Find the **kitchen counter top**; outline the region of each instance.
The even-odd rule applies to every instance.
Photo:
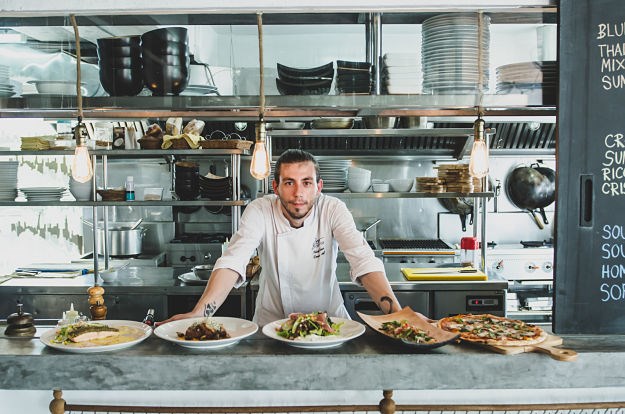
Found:
[[[235,345],[221,349],[198,351],[186,349],[153,336],[132,348],[106,353],[74,354],[47,348],[36,338],[8,338],[0,335],[0,370],[5,373],[0,379],[0,389],[48,390],[57,387],[70,390],[370,390],[374,389],[417,390],[496,389],[532,389],[622,387],[625,382],[625,372],[619,368],[625,366],[625,336],[564,336],[564,346],[579,352],[579,358],[573,362],[557,361],[544,354],[532,353],[509,356],[496,354],[474,346],[449,345],[425,352],[416,352],[414,348],[397,343],[367,328],[365,334],[336,348],[324,349],[303,349],[295,348],[266,337],[259,332]]]

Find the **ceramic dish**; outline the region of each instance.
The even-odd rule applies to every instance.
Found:
[[[92,353],[113,351],[128,348],[141,342],[150,336],[153,329],[149,326],[140,322],[124,320],[106,320],[101,322],[108,326],[120,329],[121,331],[120,337],[123,342],[103,345],[95,341],[88,341],[79,343],[61,344],[52,342],[56,334],[56,328],[51,329],[43,333],[39,339],[48,347],[72,353]]]
[[[338,335],[333,335],[321,337],[314,335],[308,337],[295,339],[289,339],[279,336],[276,331],[288,318],[283,319],[272,322],[264,326],[262,330],[263,334],[269,337],[288,344],[295,347],[310,349],[318,349],[335,347],[340,345],[363,334],[366,328],[361,323],[347,319],[335,317],[331,317],[333,323],[342,323]]]
[[[374,330],[394,340],[419,349],[433,349],[451,343],[457,339],[460,334],[445,331],[432,324],[418,316],[410,307],[405,307],[400,311],[385,315],[368,315],[357,311],[358,316],[370,327]],[[411,325],[417,328],[424,330],[430,337],[434,338],[436,342],[430,343],[417,343],[410,341],[393,337],[381,329],[382,323],[393,321],[401,321],[405,320]]]
[[[179,338],[177,332],[186,332],[186,329],[194,323],[203,321],[205,317],[198,317],[169,322],[161,325],[154,330],[154,334],[160,338],[186,348],[197,349],[217,349],[233,345],[237,343],[241,340],[255,333],[258,329],[258,325],[253,322],[244,319],[229,317],[210,317],[213,322],[221,324],[230,336],[230,338],[202,341],[192,341]]]

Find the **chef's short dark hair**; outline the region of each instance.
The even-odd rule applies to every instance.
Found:
[[[284,164],[292,164],[304,162],[312,162],[315,168],[316,180],[318,183],[320,179],[320,174],[319,165],[317,161],[314,156],[310,153],[306,151],[299,149],[289,149],[282,153],[276,162],[274,176],[274,178],[279,184],[280,180],[280,176],[281,166]]]

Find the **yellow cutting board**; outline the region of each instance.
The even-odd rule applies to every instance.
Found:
[[[478,270],[479,271],[468,273],[462,273],[461,270],[474,270],[470,267],[463,267],[461,268],[401,268],[401,272],[407,280],[416,281],[414,280],[425,281],[455,281],[478,280],[487,280],[488,278],[486,274]]]

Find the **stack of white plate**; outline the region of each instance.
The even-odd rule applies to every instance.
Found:
[[[544,104],[555,103],[555,99],[557,87],[557,77],[558,77],[556,61],[530,61],[504,65],[496,68],[497,80],[497,94],[524,94],[529,95],[536,94]]]
[[[417,94],[421,92],[422,77],[421,73],[419,56],[415,53],[388,53],[383,56],[382,77],[386,93],[391,94]]]
[[[0,161],[0,200],[5,201],[14,201],[17,195],[17,177],[18,161]]]
[[[319,165],[320,175],[323,180],[323,192],[342,192],[347,189],[348,169],[351,164],[351,160],[318,160]],[[275,162],[271,161],[271,168],[270,181],[274,180]]]
[[[67,189],[63,187],[23,187],[19,189],[26,197],[27,201],[59,201],[64,194]]]
[[[481,25],[479,13],[452,13],[434,16],[423,21],[422,37],[423,92],[427,93],[440,94],[471,94],[487,90],[489,81],[489,53],[490,31],[490,17],[481,14]]]
[[[10,70],[9,66],[4,65],[0,65],[0,97],[12,97],[15,93],[14,87],[10,80]]]

